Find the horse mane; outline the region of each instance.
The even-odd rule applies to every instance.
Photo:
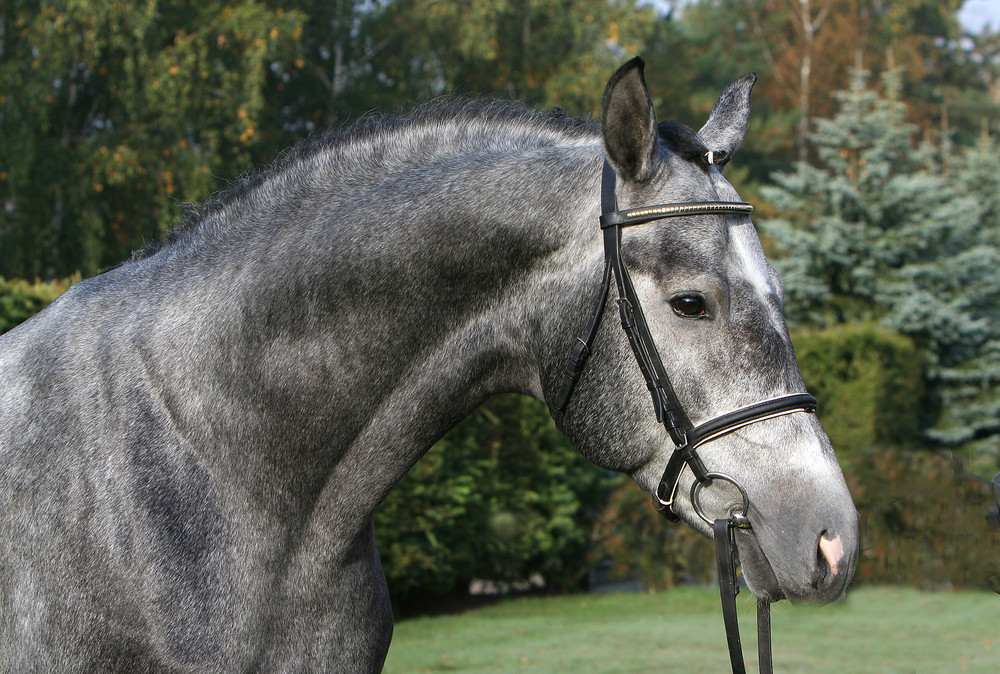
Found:
[[[125,264],[143,260],[176,243],[230,206],[247,200],[264,185],[322,155],[328,155],[334,160],[357,161],[359,155],[390,163],[394,157],[412,160],[413,146],[398,142],[405,135],[421,135],[425,139],[447,128],[461,145],[486,147],[500,145],[510,149],[520,146],[542,146],[599,138],[600,127],[598,122],[572,117],[559,107],[543,112],[526,107],[521,102],[497,99],[468,99],[456,97],[441,97],[419,105],[408,111],[392,113],[370,113],[352,123],[309,136],[284,151],[269,165],[248,173],[211,196],[201,205],[190,204],[179,225],[170,231],[164,240],[152,242],[134,252]],[[663,122],[658,125],[659,139],[672,151],[685,159],[707,167],[704,155],[707,150],[691,129],[677,122]]]
[[[353,123],[307,137],[280,154],[271,164],[247,174],[214,194],[201,205],[190,205],[179,225],[170,231],[165,240],[153,242],[134,252],[127,262],[141,261],[178,242],[204,222],[232,205],[245,200],[277,176],[288,173],[319,155],[344,156],[360,146],[378,146],[378,151],[366,154],[391,159],[393,142],[409,132],[432,132],[443,127],[463,130],[466,142],[484,144],[500,142],[511,148],[517,140],[523,141],[534,138],[537,145],[551,144],[561,139],[572,140],[598,136],[600,127],[594,122],[571,117],[560,108],[541,113],[518,102],[498,99],[468,99],[447,96],[431,100],[405,112],[368,114]],[[412,154],[412,147],[399,147],[394,152]],[[511,130],[521,131],[512,135]]]

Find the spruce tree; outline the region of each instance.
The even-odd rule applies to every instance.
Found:
[[[956,149],[947,140],[915,142],[915,128],[906,122],[907,107],[899,100],[899,78],[890,72],[876,91],[869,87],[867,73],[855,72],[849,89],[838,94],[839,110],[832,118],[817,120],[813,140],[817,160],[798,164],[794,172],[774,174],[765,194],[782,216],[759,223],[784,256],[776,262],[785,279],[787,312],[793,325],[819,327],[858,321],[877,321],[913,338],[925,354],[930,395],[938,413],[928,420],[927,439],[949,445],[972,443],[980,449],[996,448],[1000,427],[1000,396],[993,390],[1000,379],[1000,177],[1000,160],[995,143],[985,140],[978,148]]]

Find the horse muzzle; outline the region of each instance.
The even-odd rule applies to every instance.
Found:
[[[776,532],[761,522],[752,529],[738,529],[735,537],[743,574],[749,588],[758,597],[774,601],[784,598],[793,603],[825,604],[836,600],[842,596],[853,577],[859,553],[859,541],[855,516],[854,521],[845,523],[841,529],[808,527],[800,531],[801,545],[788,545],[796,536],[784,526]],[[768,545],[773,538],[778,545]]]

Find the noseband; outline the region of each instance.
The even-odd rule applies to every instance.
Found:
[[[746,202],[705,201],[676,203],[618,210],[616,194],[617,172],[605,159],[602,176],[600,225],[603,233],[605,260],[601,294],[569,359],[555,403],[557,415],[563,415],[589,356],[608,299],[612,274],[615,279],[619,295],[617,301],[622,326],[651,395],[657,422],[663,423],[675,447],[668,461],[653,498],[659,511],[672,522],[678,519],[674,507],[679,479],[684,467],[689,467],[695,479],[690,494],[691,503],[698,516],[714,528],[730,654],[734,672],[744,672],[735,608],[736,594],[734,528],[751,529],[748,519],[749,497],[745,489],[735,478],[723,473],[709,471],[696,451],[702,445],[753,423],[798,412],[815,412],[817,401],[808,393],[787,394],[741,407],[694,426],[685,413],[673,389],[657,350],[621,252],[623,228],[668,218],[698,215],[731,214],[748,215],[754,207]],[[743,502],[724,519],[712,520],[702,509],[698,495],[715,480],[729,482],[739,490]],[[758,604],[758,627],[767,631],[767,652],[760,650],[761,671],[770,670],[769,619],[766,600]],[[759,647],[764,642],[759,635]]]

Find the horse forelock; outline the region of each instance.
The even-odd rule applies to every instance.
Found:
[[[245,204],[267,203],[278,199],[274,191],[307,179],[307,174],[318,166],[333,167],[337,175],[351,181],[385,172],[401,165],[411,165],[461,153],[510,153],[535,148],[592,144],[600,137],[599,123],[570,116],[558,107],[546,112],[533,110],[515,101],[442,97],[421,104],[409,111],[392,114],[372,113],[351,124],[307,137],[279,155],[270,165],[247,174],[213,195],[201,205],[190,205],[179,225],[168,233],[167,238],[134,252],[128,262],[143,260],[172,245],[214,220],[225,219],[226,213]]]
[[[709,149],[693,129],[677,121],[666,121],[658,124],[657,131],[660,141],[674,154],[707,172],[709,168],[707,156]]]

